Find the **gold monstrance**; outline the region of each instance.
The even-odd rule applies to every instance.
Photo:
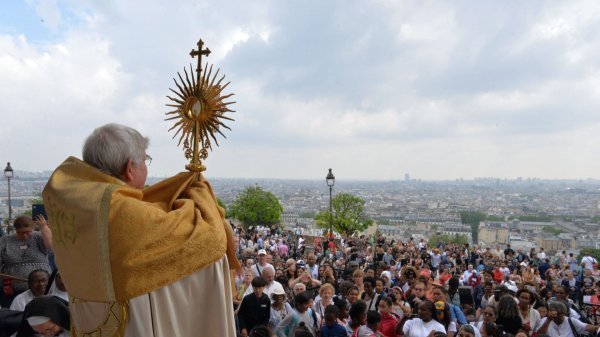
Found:
[[[212,75],[213,67],[206,64],[203,72],[201,67],[202,55],[208,56],[210,52],[209,48],[203,49],[204,42],[200,39],[197,44],[198,49],[190,52],[191,58],[198,57],[196,72],[196,78],[194,78],[190,63],[190,75],[184,67],[185,81],[178,71],[179,81],[173,78],[178,90],[168,89],[178,97],[167,96],[173,103],[165,105],[176,109],[166,113],[167,116],[174,115],[164,120],[176,120],[175,124],[168,131],[176,130],[173,139],[181,133],[178,146],[183,142],[183,148],[186,159],[190,159],[190,163],[186,165],[186,169],[192,172],[202,172],[207,168],[200,162],[208,157],[208,149],[212,150],[211,138],[218,147],[218,143],[215,133],[225,136],[221,131],[221,127],[232,130],[221,121],[222,119],[234,121],[231,117],[224,116],[226,112],[235,112],[227,107],[234,101],[224,102],[234,94],[221,95],[222,91],[228,86],[230,82],[222,85],[225,75],[217,80],[220,68]]]

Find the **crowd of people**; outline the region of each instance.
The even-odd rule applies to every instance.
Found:
[[[382,336],[431,337],[435,336],[486,337],[515,336],[522,337],[598,335],[600,326],[595,325],[600,291],[600,272],[596,258],[587,255],[578,260],[572,253],[560,251],[550,256],[543,249],[513,250],[510,245],[488,247],[408,240],[404,242],[383,237],[353,238],[346,240],[329,240],[318,237],[310,239],[290,232],[282,234],[271,233],[266,228],[252,228],[248,231],[236,230],[236,246],[243,266],[235,275],[234,305],[239,336],[340,336],[349,337]]]
[[[295,233],[272,234],[265,228],[252,228],[246,231],[239,227],[234,230],[236,250],[243,266],[232,273],[232,281],[235,285],[232,299],[238,336],[391,337],[433,337],[568,336],[596,335],[600,327],[594,324],[599,316],[600,272],[597,259],[588,255],[578,259],[564,251],[549,256],[543,249],[524,251],[507,246],[485,247],[409,240],[405,242],[378,237],[331,240],[321,237],[306,238]],[[15,312],[21,313],[19,324],[13,323],[15,329],[24,330],[18,336],[40,335],[69,336],[68,291],[51,261],[52,238],[44,218],[37,219],[37,226],[31,218],[22,215],[14,221],[15,233],[0,237],[0,271],[3,275],[3,305],[4,324],[8,324]]]

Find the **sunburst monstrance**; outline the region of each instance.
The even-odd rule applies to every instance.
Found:
[[[226,138],[220,128],[231,129],[222,122],[222,120],[235,120],[224,115],[226,112],[235,112],[227,107],[235,101],[224,102],[234,95],[233,93],[222,95],[223,90],[228,86],[230,82],[223,84],[224,74],[217,80],[220,68],[213,74],[213,66],[206,64],[202,71],[202,55],[208,56],[210,52],[209,48],[203,49],[204,42],[199,39],[197,50],[193,49],[190,53],[191,58],[198,57],[195,79],[190,65],[190,73],[184,68],[185,81],[179,72],[177,73],[179,80],[173,79],[178,90],[170,89],[177,97],[166,96],[174,103],[165,105],[176,109],[165,114],[170,117],[164,119],[177,121],[168,131],[176,130],[173,138],[180,136],[178,146],[183,143],[184,152],[186,159],[190,159],[190,163],[186,165],[186,169],[193,172],[203,172],[206,168],[200,162],[208,157],[208,150],[212,150],[212,142],[218,146],[216,132]]]

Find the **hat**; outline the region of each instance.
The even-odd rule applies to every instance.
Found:
[[[388,271],[383,271],[380,276],[382,279],[384,276],[387,277],[388,280],[391,280],[391,273]]]
[[[357,261],[349,261],[348,264],[348,266],[354,266],[358,267],[359,265]]]
[[[509,284],[507,285],[506,286],[506,287],[510,292],[515,293],[519,290],[518,289],[515,285]]]
[[[265,249],[261,249],[258,251],[258,255],[265,255],[267,254]]]
[[[306,264],[305,263],[303,260],[298,260],[296,264],[298,266],[296,267],[304,268]]]
[[[271,294],[271,298],[276,295],[283,295],[285,296],[286,294],[283,288],[279,287],[275,287]]]

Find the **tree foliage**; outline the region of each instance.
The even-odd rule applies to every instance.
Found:
[[[340,193],[332,198],[332,206],[333,210],[332,217],[333,229],[337,232],[342,234],[347,237],[359,231],[363,231],[371,225],[373,221],[366,216],[365,211],[365,201],[359,197],[348,193]],[[330,213],[328,209],[318,213],[315,217],[317,226],[324,228],[329,228],[330,220]]]
[[[449,243],[460,244],[464,244],[469,243],[469,238],[465,235],[461,235],[457,234],[453,235],[445,234],[435,234],[431,236],[430,236],[428,240],[429,240],[429,244],[430,246],[434,246],[439,242],[447,244]]]
[[[487,222],[488,221],[492,221],[501,222],[505,220],[505,218],[503,216],[491,215],[488,214],[486,217]]]
[[[552,217],[548,215],[540,214],[542,215],[529,215],[513,216],[509,217],[509,221],[510,220],[518,219],[519,221],[538,222],[549,222],[554,221]]]
[[[469,224],[471,228],[473,243],[477,243],[478,241],[479,222],[486,220],[487,216],[485,213],[479,212],[465,211],[461,211],[460,213],[462,224]]]
[[[312,219],[315,217],[316,213],[314,212],[308,211],[303,212],[299,213],[299,218]]]
[[[586,248],[582,248],[584,249],[581,249],[579,254],[577,257],[577,258],[580,262],[581,260],[584,256],[589,255],[595,258],[596,258],[596,260],[600,261],[600,249]]]
[[[247,228],[251,226],[261,225],[271,227],[279,223],[283,209],[279,201],[273,193],[264,190],[259,186],[252,186],[247,188],[239,194],[238,194],[228,210],[228,216],[238,220]]]
[[[542,228],[543,232],[549,233],[553,235],[558,235],[566,231],[563,230],[558,228],[557,228],[553,226],[546,226]]]

